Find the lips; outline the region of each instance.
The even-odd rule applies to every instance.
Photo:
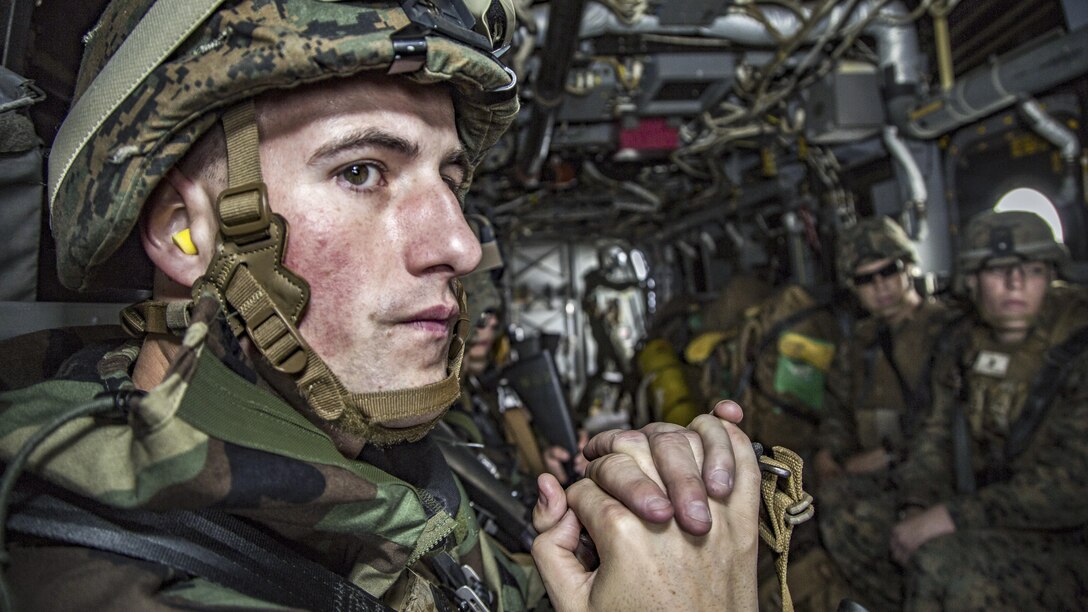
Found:
[[[402,324],[444,337],[447,335],[458,314],[457,306],[447,305],[437,305],[420,311],[402,320]]]

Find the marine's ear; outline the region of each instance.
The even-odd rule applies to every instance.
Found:
[[[140,223],[140,238],[145,251],[159,272],[175,283],[186,288],[191,288],[196,279],[206,271],[214,252],[217,226],[214,222],[213,201],[202,184],[191,179],[181,170],[176,167],[168,171],[145,204]],[[182,236],[176,242],[174,236],[187,229],[193,248],[188,248]]]
[[[964,287],[969,298],[973,301],[977,298],[978,284],[978,279],[976,273],[966,273],[963,279]]]

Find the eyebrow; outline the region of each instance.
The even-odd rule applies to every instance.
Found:
[[[378,128],[369,128],[365,130],[352,132],[334,139],[318,148],[308,159],[308,165],[318,165],[323,161],[337,156],[347,151],[370,148],[384,149],[412,159],[418,158],[421,153],[419,145],[400,136]],[[459,146],[446,154],[441,162],[443,166],[453,165],[459,167],[466,175],[470,165],[467,153],[463,147]]]

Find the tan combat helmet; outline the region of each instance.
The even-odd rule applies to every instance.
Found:
[[[838,273],[845,284],[850,285],[855,271],[858,266],[874,261],[891,258],[899,258],[905,262],[916,263],[918,258],[916,248],[904,231],[894,220],[884,215],[863,220],[845,230],[839,238],[837,253],[837,267]]]
[[[1019,211],[1008,211],[1004,212],[986,211],[975,216],[969,221],[961,243],[957,263],[960,274],[970,274],[987,265],[1014,263],[1018,261],[1044,261],[1054,264],[1059,271],[1063,270],[1070,258],[1067,247],[1056,240],[1050,226],[1039,216],[1029,212]]]
[[[262,371],[281,392],[296,394],[333,427],[382,444],[424,436],[432,423],[398,431],[382,425],[389,420],[433,411],[448,405],[457,397],[467,324],[461,288],[462,316],[451,348],[447,379],[425,387],[374,394],[351,394],[299,334],[297,326],[309,300],[309,285],[283,265],[287,223],[271,210],[261,174],[252,98],[259,93],[372,71],[401,75],[420,83],[450,84],[458,132],[473,165],[513,121],[518,109],[514,74],[496,59],[495,51],[509,43],[514,24],[512,0],[401,0],[397,2],[343,2],[312,0],[113,0],[88,37],[73,108],[59,132],[50,156],[49,185],[52,228],[57,242],[60,280],[76,290],[100,286],[110,268],[131,269],[139,249],[128,249],[143,203],[164,175],[213,124],[221,121],[226,135],[229,184],[216,201],[220,227],[216,253],[204,277],[194,287],[194,299],[210,294],[222,304],[237,335],[246,334],[262,354]],[[179,332],[186,318],[174,304],[150,303],[128,311],[124,323],[133,332]]]

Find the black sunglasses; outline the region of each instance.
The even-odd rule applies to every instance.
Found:
[[[478,329],[482,329],[488,326],[491,318],[494,317],[497,319],[497,311],[492,309],[487,309],[481,313],[474,325]]]
[[[884,278],[889,278],[904,271],[904,264],[902,260],[897,259],[884,266],[874,271],[862,274],[857,274],[853,276],[853,282],[855,286],[860,286],[868,284],[874,281],[877,276]]]

